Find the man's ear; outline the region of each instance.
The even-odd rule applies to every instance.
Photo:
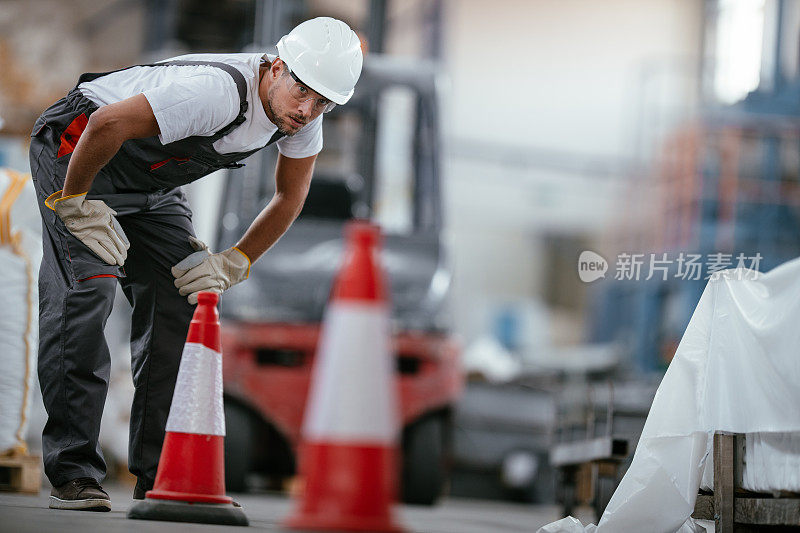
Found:
[[[270,66],[270,77],[274,80],[281,76],[283,68],[287,68],[284,62],[280,58],[276,58]]]

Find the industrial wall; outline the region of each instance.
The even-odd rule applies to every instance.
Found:
[[[444,60],[452,84],[442,102],[445,113],[447,232],[458,270],[455,285],[455,324],[466,340],[482,332],[481,307],[468,302],[543,296],[548,283],[543,262],[543,237],[552,234],[596,238],[616,211],[627,207],[619,201],[629,179],[645,179],[636,172],[637,138],[643,128],[665,127],[665,122],[677,120],[696,97],[703,7],[702,1],[652,0],[494,2],[490,10],[484,2],[465,0],[445,3]]]

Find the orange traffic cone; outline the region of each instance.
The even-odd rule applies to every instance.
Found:
[[[390,346],[390,316],[383,277],[378,264],[379,229],[365,222],[353,222],[347,228],[348,245],[345,263],[335,283],[331,303],[327,309],[313,373],[311,389],[304,420],[300,466],[305,479],[304,494],[287,526],[294,529],[396,532],[403,530],[393,519],[391,506],[396,497],[398,422],[399,416]]]
[[[240,507],[234,505],[231,498],[225,495],[224,474],[224,443],[225,427],[222,391],[222,367],[220,343],[220,327],[217,309],[218,294],[203,292],[198,295],[198,304],[192,319],[183,353],[167,424],[165,436],[153,490],[147,492],[144,500],[131,507],[127,518],[140,519],[239,525],[248,526],[248,520]]]

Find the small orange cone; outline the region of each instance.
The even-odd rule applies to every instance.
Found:
[[[326,314],[312,377],[312,383],[304,420],[300,466],[305,478],[304,494],[287,526],[294,529],[385,532],[404,531],[394,520],[391,506],[395,500],[397,488],[399,417],[390,344],[390,315],[383,276],[378,263],[379,228],[364,222],[353,222],[347,226],[347,251],[345,263],[335,282],[332,298]]]
[[[222,390],[222,369],[219,316],[217,310],[218,294],[202,291],[198,296],[198,304],[192,319],[183,353],[167,424],[165,436],[153,490],[147,492],[144,500],[132,506],[127,518],[140,519],[238,525],[248,526],[248,520],[240,507],[234,505],[231,498],[225,495],[224,476],[224,443],[225,427]]]

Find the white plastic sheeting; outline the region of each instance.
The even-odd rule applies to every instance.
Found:
[[[540,528],[538,533],[617,532],[641,531],[670,533],[704,531],[691,517],[706,458],[711,450],[713,432],[718,430],[742,433],[784,433],[800,431],[800,366],[798,356],[800,341],[800,259],[796,259],[754,279],[753,273],[741,269],[725,271],[707,284],[674,357],[656,394],[631,465],[609,503],[598,525],[585,525],[570,517]]]
[[[745,440],[745,462],[742,474],[742,488],[758,492],[788,491],[800,492],[800,433],[748,433]]]
[[[0,169],[0,270],[2,277],[0,292],[0,372],[0,454],[25,452],[26,448],[24,441],[30,410],[36,361],[37,317],[37,295],[35,282],[41,243],[37,233],[39,224],[34,192],[29,176]]]

